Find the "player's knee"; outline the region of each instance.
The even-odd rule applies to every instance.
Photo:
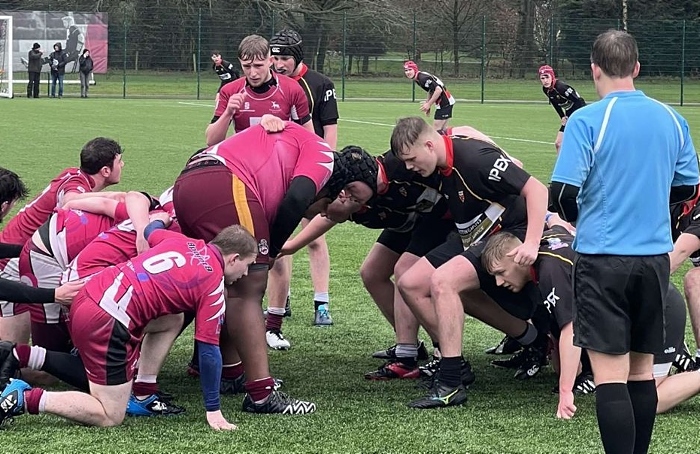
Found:
[[[310,242],[307,246],[310,254],[316,253],[317,254],[327,250],[327,245],[325,239],[326,238],[322,236]]]
[[[413,276],[417,273],[410,271],[408,271],[396,280],[396,285],[401,293],[405,295],[408,294],[418,293],[418,292],[422,293],[424,280],[417,276]],[[424,288],[426,294],[429,288]]]
[[[96,425],[100,427],[115,427],[121,425],[125,417],[125,410],[105,409],[106,412],[104,417]]]
[[[438,268],[432,275],[430,279],[430,293],[433,297],[437,297],[447,292],[457,292],[457,282],[455,279],[454,273],[445,268]]]

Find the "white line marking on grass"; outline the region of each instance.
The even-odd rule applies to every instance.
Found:
[[[178,104],[191,106],[200,107],[205,107],[210,108],[214,107],[214,105],[208,104],[203,104],[192,102],[185,102],[179,101]]]
[[[516,138],[497,136],[489,136],[495,139],[522,142],[531,143],[544,144],[549,145],[553,145],[553,142],[535,140],[527,139]],[[348,122],[373,125],[377,126],[394,127],[394,125],[389,124],[385,123],[373,122],[340,118],[339,120]]]

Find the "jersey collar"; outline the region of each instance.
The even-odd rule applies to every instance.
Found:
[[[451,175],[453,167],[454,160],[454,156],[453,143],[451,137],[447,136],[441,136],[444,141],[446,150],[446,163],[445,167],[439,169],[440,174],[447,177]]]
[[[214,255],[220,264],[223,270],[224,268],[225,270],[225,264],[223,258],[223,256],[219,248],[210,244],[206,244],[212,252],[212,255]]]
[[[303,61],[300,65],[300,69],[299,74],[291,77],[295,80],[298,81],[305,76],[308,71],[308,66],[303,63]]]
[[[534,265],[532,266],[530,266],[530,270],[529,270],[531,278],[532,281],[536,284],[540,283],[539,282],[539,277],[536,269]]]
[[[380,191],[376,192],[379,194],[384,194],[388,191],[389,183],[383,163],[378,159],[376,159],[378,166],[378,174],[381,182],[385,184],[385,190],[380,192]]]

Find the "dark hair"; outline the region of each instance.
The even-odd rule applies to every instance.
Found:
[[[56,42],[53,46],[53,47],[55,51],[57,46],[59,51],[62,50],[62,44],[60,42]]]
[[[80,155],[80,166],[81,170],[89,175],[95,175],[105,166],[111,169],[115,158],[123,152],[121,146],[114,140],[102,137],[98,137],[86,143],[82,149]]]
[[[635,38],[626,32],[615,30],[608,30],[597,37],[592,47],[591,58],[591,62],[599,67],[607,76],[620,78],[632,76],[638,61],[638,47]]]
[[[14,172],[0,167],[0,204],[7,202],[11,203],[17,200],[25,198],[28,194],[28,190],[18,175]]]
[[[211,55],[217,55],[221,56],[221,51],[217,50],[213,50],[211,53]]]
[[[81,54],[82,55],[83,55],[84,57],[85,53],[89,52],[89,49],[85,48],[85,50],[84,48]]]

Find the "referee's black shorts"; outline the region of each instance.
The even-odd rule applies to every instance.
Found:
[[[580,254],[575,258],[573,283],[574,287],[574,344],[580,347],[607,354],[622,355],[631,351],[650,354],[662,354],[665,347],[665,300],[669,287],[670,267],[668,254],[648,256],[591,255]]]

